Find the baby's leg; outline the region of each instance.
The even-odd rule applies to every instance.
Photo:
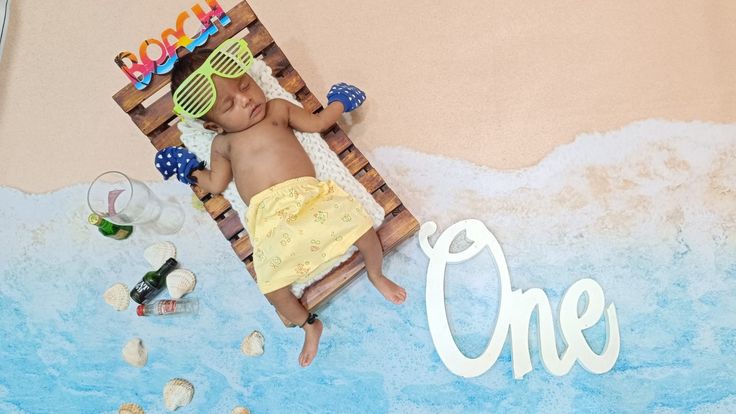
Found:
[[[404,302],[407,296],[404,289],[387,278],[382,274],[383,254],[383,249],[377,234],[372,227],[354,243],[358,248],[363,256],[365,265],[369,279],[373,284],[383,295],[386,299],[395,304],[400,304]]]
[[[304,345],[299,357],[299,364],[304,367],[310,364],[316,355],[323,326],[319,319],[314,320],[312,324],[306,323],[309,314],[298,299],[294,295],[291,291],[289,285],[275,291],[265,294],[266,297],[279,313],[293,323],[299,325],[304,329],[305,335]]]

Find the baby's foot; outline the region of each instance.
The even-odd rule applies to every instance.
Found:
[[[305,334],[305,339],[303,347],[299,357],[299,362],[302,367],[310,365],[317,353],[320,338],[323,328],[322,322],[317,318],[312,324],[305,324],[303,327]]]
[[[404,302],[407,296],[406,291],[400,286],[396,284],[387,278],[383,274],[377,278],[369,278],[374,285],[385,298],[389,301],[395,304],[400,304]]]

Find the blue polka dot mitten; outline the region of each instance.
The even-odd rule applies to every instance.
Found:
[[[191,185],[196,183],[196,178],[190,176],[193,171],[204,168],[205,162],[197,160],[196,156],[185,148],[170,146],[157,152],[155,159],[155,165],[158,170],[163,176],[167,180],[171,177],[176,174],[178,180],[183,183]]]
[[[365,93],[357,87],[344,83],[340,83],[333,85],[327,95],[328,100],[328,104],[337,101],[341,102],[343,104],[345,112],[349,112],[354,110],[361,105],[366,98]]]

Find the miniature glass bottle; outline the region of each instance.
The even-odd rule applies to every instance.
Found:
[[[103,236],[112,238],[118,240],[122,240],[129,237],[133,230],[133,226],[127,225],[120,225],[109,222],[97,214],[93,213],[88,216],[88,222],[93,225],[97,226],[99,231]]]
[[[136,302],[140,304],[146,303],[153,299],[161,290],[165,286],[166,276],[178,266],[178,262],[173,258],[169,258],[158,270],[147,272],[144,276],[133,288],[130,293],[130,297]]]

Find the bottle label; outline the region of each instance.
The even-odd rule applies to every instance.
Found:
[[[113,235],[111,237],[118,240],[122,240],[126,238],[127,238],[130,233],[130,231],[125,229],[120,229]]]
[[[160,289],[158,289],[148,283],[145,280],[141,280],[134,286],[131,292],[131,298],[137,302],[141,304],[146,303],[152,298],[156,296]]]
[[[141,280],[134,286],[134,290],[140,294],[141,296],[145,296],[148,291],[152,290],[152,288],[145,280]]]
[[[162,315],[176,312],[176,300],[161,300],[157,305],[156,313],[160,315]]]

